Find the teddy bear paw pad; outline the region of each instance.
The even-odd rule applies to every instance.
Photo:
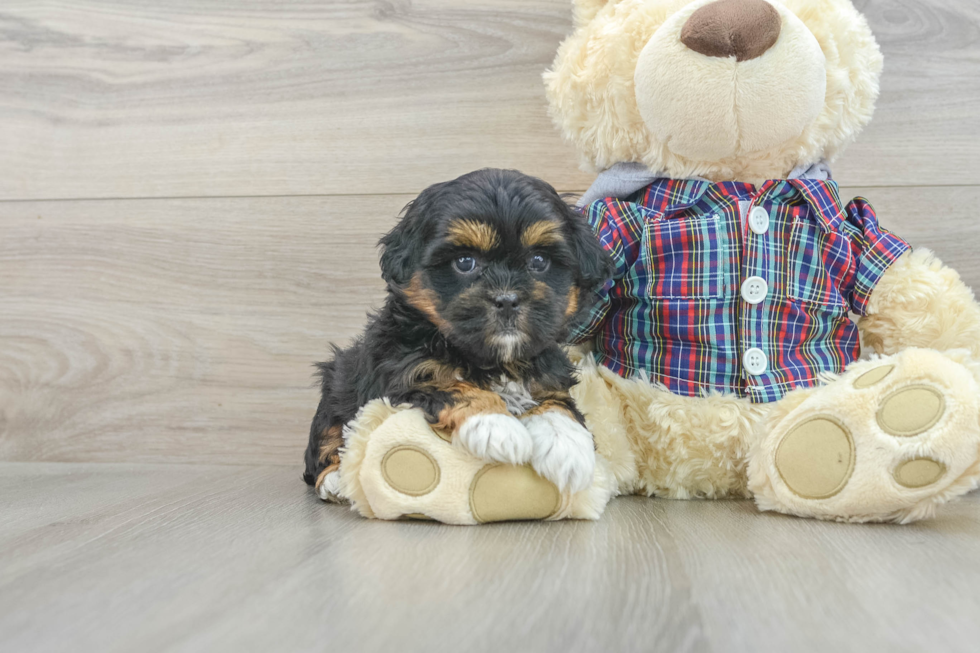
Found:
[[[946,473],[946,465],[930,457],[917,455],[931,449],[930,443],[940,438],[949,425],[941,424],[946,413],[946,401],[943,393],[934,386],[918,383],[891,390],[882,386],[879,400],[869,397],[867,402],[849,413],[821,414],[807,417],[789,428],[779,441],[775,451],[774,464],[785,486],[795,495],[806,500],[828,499],[840,493],[851,480],[858,458],[863,458],[862,484],[866,484],[873,465],[887,468],[892,479],[902,488],[910,490],[924,488],[939,481]],[[863,376],[880,375],[879,370],[873,370]],[[889,370],[878,379],[888,377]]]
[[[440,467],[429,453],[420,448],[412,446],[398,446],[387,452],[381,462],[381,469],[384,480],[394,490],[412,496],[423,496],[433,491],[439,483],[440,477]]]
[[[811,499],[823,499],[837,494],[846,484],[854,470],[855,452],[854,442],[849,432],[838,421],[825,417],[818,417],[806,421],[792,429],[779,444],[776,453],[776,467],[787,486],[800,497]]]
[[[929,458],[915,458],[901,463],[897,466],[893,475],[896,481],[905,488],[916,488],[925,487],[938,481],[945,473],[946,467],[943,463]]]
[[[764,475],[750,481],[760,506],[797,515],[853,521],[913,521],[932,514],[934,507],[973,488],[980,471],[980,389],[970,370],[944,353],[925,350],[909,350],[876,364],[861,364],[838,380],[815,390],[772,429],[763,448],[767,449]]]
[[[542,520],[552,516],[559,510],[561,503],[561,495],[554,484],[538,475],[530,466],[524,465],[520,466],[493,464],[481,469],[473,479],[470,489],[470,506],[474,519],[479,523],[515,520]]]
[[[876,417],[878,424],[882,430],[891,435],[901,437],[912,437],[925,432],[939,421],[945,411],[945,401],[942,393],[928,385],[914,385],[897,390],[883,400]]]
[[[873,369],[861,375],[854,381],[853,386],[859,389],[864,389],[872,386],[884,380],[894,369],[895,365],[884,365]]]

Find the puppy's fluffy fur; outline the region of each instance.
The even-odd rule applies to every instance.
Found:
[[[609,277],[612,265],[583,218],[545,182],[513,171],[486,169],[429,187],[407,206],[398,225],[380,241],[382,275],[388,285],[388,297],[379,312],[371,316],[365,333],[346,349],[334,347],[334,360],[319,364],[322,397],[311,427],[304,480],[319,487],[325,477],[339,466],[343,427],[366,402],[382,397],[421,408],[435,428],[443,429],[476,455],[513,463],[532,462],[539,472],[561,485],[582,489],[592,477],[590,463],[577,464],[568,447],[587,441],[588,452],[578,452],[578,460],[593,459],[591,439],[569,393],[573,369],[561,346],[571,324],[585,312],[591,291]],[[563,424],[576,433],[563,439],[556,428]]]

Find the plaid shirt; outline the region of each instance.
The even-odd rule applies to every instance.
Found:
[[[614,278],[598,291],[598,300],[587,319],[572,333],[574,343],[593,338],[596,360],[623,376],[644,375],[678,394],[696,396],[711,390],[750,397],[753,402],[776,401],[792,388],[813,386],[822,372],[840,372],[860,355],[858,331],[848,311],[865,316],[870,295],[884,272],[909,246],[903,240],[880,228],[873,207],[861,197],[842,207],[836,182],[804,179],[766,181],[758,190],[748,183],[660,179],[627,198],[597,200],[585,208],[588,221],[615,262]],[[755,305],[742,297],[744,280],[760,276],[769,287]],[[746,224],[755,206],[766,210],[769,225],[761,234]],[[751,347],[753,356],[764,354],[761,373],[757,360],[743,365],[743,356]]]

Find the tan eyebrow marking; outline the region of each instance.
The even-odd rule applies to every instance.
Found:
[[[555,221],[544,220],[533,223],[525,229],[521,237],[522,246],[528,247],[548,245],[563,241],[560,224]]]
[[[473,248],[482,251],[488,251],[494,248],[499,242],[498,232],[490,225],[472,220],[458,219],[450,223],[447,230],[447,239],[457,246]]]

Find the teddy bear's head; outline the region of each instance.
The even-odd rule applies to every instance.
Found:
[[[866,22],[850,0],[574,0],[575,32],[562,43],[552,69],[544,74],[553,120],[580,152],[586,165],[600,171],[620,162],[641,162],[652,170],[674,177],[702,176],[715,180],[734,179],[751,181],[784,177],[794,168],[832,158],[871,120],[883,58]]]

